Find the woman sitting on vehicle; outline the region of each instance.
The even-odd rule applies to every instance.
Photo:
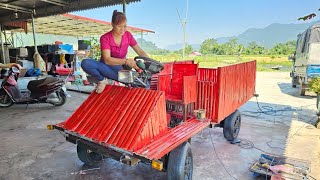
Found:
[[[127,58],[128,47],[131,46],[134,50],[139,56],[148,57],[148,56],[139,46],[134,38],[130,32],[126,31],[127,25],[127,21],[126,17],[122,12],[118,12],[115,10],[112,17],[112,31],[108,32],[100,37],[101,57],[100,61],[96,61],[92,59],[86,59],[82,61],[81,66],[84,71],[93,77],[99,80],[96,90],[97,93],[102,93],[109,79],[118,80],[118,71],[122,70],[122,65],[127,65],[132,68],[138,69],[135,61],[131,58]]]

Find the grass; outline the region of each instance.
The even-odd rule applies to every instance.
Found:
[[[196,63],[199,63],[200,67],[212,68],[222,66],[244,62],[255,60],[257,61],[257,71],[282,71],[289,72],[291,69],[292,62],[287,59],[287,56],[233,56],[213,55],[203,55],[205,56],[189,57],[184,58],[187,60],[194,59]],[[155,59],[162,62],[169,62],[181,60],[183,58],[179,55],[175,54],[170,54],[172,55],[151,55],[151,58]],[[279,66],[281,70],[275,70],[270,67],[276,67],[274,66]]]

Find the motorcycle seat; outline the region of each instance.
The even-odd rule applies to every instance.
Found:
[[[41,90],[39,88],[42,86],[55,82],[59,82],[59,79],[55,77],[48,77],[43,79],[37,80],[33,80],[28,83],[27,88],[31,91],[37,91]]]

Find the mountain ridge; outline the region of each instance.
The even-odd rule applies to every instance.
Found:
[[[238,43],[246,46],[251,42],[256,42],[257,44],[266,48],[271,48],[277,44],[284,43],[289,41],[296,40],[298,34],[306,30],[307,28],[316,23],[320,23],[320,21],[316,21],[308,23],[301,23],[297,24],[293,23],[287,24],[277,23],[273,23],[263,28],[250,28],[246,30],[242,33],[234,36],[214,38],[221,44],[225,43],[232,39],[236,38]],[[168,46],[164,49],[173,50],[181,49],[182,44],[173,44]],[[193,44],[194,49],[199,50],[199,44]]]

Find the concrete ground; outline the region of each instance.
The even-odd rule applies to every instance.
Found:
[[[239,145],[233,145],[224,140],[222,129],[218,128],[204,130],[192,139],[192,149],[194,160],[194,170],[193,179],[200,180],[224,180],[233,179],[246,180],[255,179],[248,169],[252,164],[258,160],[262,151],[301,159],[310,162],[312,176],[320,180],[320,130],[312,126],[316,120],[315,112],[315,105],[316,99],[314,95],[310,94],[304,97],[298,96],[298,89],[291,88],[290,83],[289,73],[258,73],[256,92],[260,95],[258,99],[260,108],[266,113],[257,113],[258,108],[256,98],[252,98],[249,102],[240,108],[242,115],[242,123],[239,137],[243,142]],[[48,104],[32,105],[15,105],[6,109],[0,109],[0,179],[107,179],[166,179],[166,174],[152,169],[149,165],[140,164],[135,167],[127,166],[110,159],[106,159],[99,168],[95,169],[83,165],[76,155],[76,146],[65,141],[64,136],[57,131],[48,131],[45,125],[58,123],[67,119],[85,99],[87,95],[74,92],[69,92],[72,96],[64,107],[54,107]]]

